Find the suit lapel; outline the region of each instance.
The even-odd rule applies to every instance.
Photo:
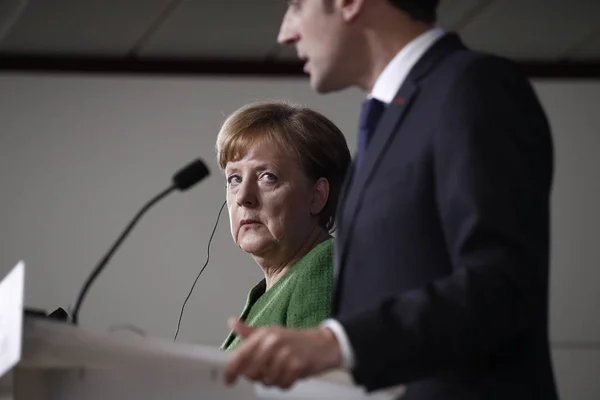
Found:
[[[397,131],[397,127],[401,122],[415,96],[417,89],[416,84],[411,80],[407,80],[398,92],[396,98],[388,107],[382,117],[374,134],[365,156],[361,169],[353,174],[353,177],[348,184],[346,191],[349,194],[347,200],[343,206],[339,211],[343,213],[343,219],[345,224],[343,228],[344,234],[341,240],[337,266],[343,265],[348,244],[353,232],[353,227],[356,215],[360,207],[367,184],[376,170],[379,163],[387,148],[389,143],[393,138]],[[340,268],[336,268],[336,278],[340,272]]]
[[[390,142],[398,131],[398,126],[408,111],[417,94],[419,81],[423,79],[433,67],[452,52],[466,49],[459,37],[453,33],[448,33],[430,48],[417,63],[410,72],[406,80],[397,93],[394,100],[388,107],[379,123],[365,156],[361,170],[356,172],[354,162],[347,177],[340,197],[340,201],[337,211],[338,229],[339,233],[335,248],[335,275],[337,283],[339,283],[339,276],[343,269],[348,248],[352,237],[356,215],[360,208],[363,196],[368,182],[376,171],[378,165]]]
[[[353,178],[356,166],[355,158],[350,165],[347,172],[342,185],[339,196],[339,200],[336,209],[336,215],[341,217],[344,207],[346,199],[347,194]],[[336,230],[341,231],[340,227],[342,222],[341,219],[343,218],[337,218],[336,221],[337,227],[336,225]]]
[[[340,191],[338,203],[336,209],[336,226],[337,238],[334,243],[334,274],[336,278],[340,263],[340,248],[339,243],[343,240],[344,236],[343,237],[344,228],[342,227],[343,213],[345,202],[349,187],[351,184],[356,166],[354,159],[349,167]]]

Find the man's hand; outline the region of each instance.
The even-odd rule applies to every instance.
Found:
[[[231,359],[225,371],[225,379],[227,384],[233,384],[240,375],[245,376],[248,380],[260,382],[267,386],[275,386],[286,389],[291,387],[297,380],[316,375],[331,369],[340,367],[342,363],[342,357],[336,337],[328,328],[319,328],[303,330],[293,330],[279,327],[259,328],[252,328],[235,319],[230,321],[231,329],[242,338],[242,344],[234,351]]]

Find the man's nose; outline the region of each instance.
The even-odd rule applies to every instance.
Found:
[[[294,19],[290,16],[289,9],[284,16],[282,21],[277,39],[278,43],[282,45],[292,45],[296,43],[299,39],[299,35],[296,30],[295,25]]]

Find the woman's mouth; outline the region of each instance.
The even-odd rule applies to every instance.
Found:
[[[256,225],[260,224],[260,221],[253,219],[245,219],[240,222],[240,227],[245,226],[249,226]]]

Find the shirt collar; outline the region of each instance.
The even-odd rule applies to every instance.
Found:
[[[392,102],[397,92],[413,67],[427,50],[442,36],[446,33],[442,28],[435,27],[429,30],[420,35],[402,48],[386,67],[377,79],[369,96],[388,104]]]

